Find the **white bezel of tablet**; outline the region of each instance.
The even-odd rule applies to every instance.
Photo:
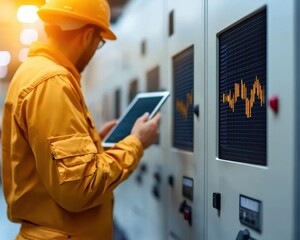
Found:
[[[110,139],[121,124],[124,124],[123,120],[126,119],[128,113],[136,107],[136,104],[139,100],[147,98],[154,98],[161,97],[161,98],[154,108],[149,111],[147,110],[149,109],[145,109],[145,112],[149,112],[149,114],[150,114],[148,119],[151,119],[158,111],[170,94],[168,91],[162,91],[158,92],[154,92],[140,93],[135,96],[135,97],[128,106],[125,111],[121,116],[118,121],[118,123],[107,135],[103,140],[101,145],[105,148],[112,147],[119,141],[123,139],[119,139],[119,140],[114,142],[110,141],[107,141]],[[135,122],[137,118],[135,118],[133,124]]]

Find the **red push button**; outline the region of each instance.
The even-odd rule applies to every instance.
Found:
[[[191,219],[191,213],[189,209],[185,209],[183,215],[184,215],[184,219],[188,221],[192,220]]]
[[[183,214],[183,219],[187,221],[191,227],[192,223],[192,207],[188,205],[186,201],[184,200],[180,205],[179,212]]]
[[[183,213],[184,220],[186,220],[189,224],[191,227],[192,223],[192,208],[190,206],[186,206]]]
[[[279,100],[277,96],[274,96],[270,98],[269,101],[269,105],[272,110],[276,113],[278,112],[279,108]]]

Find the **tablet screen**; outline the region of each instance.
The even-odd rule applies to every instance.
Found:
[[[117,124],[103,141],[103,146],[106,147],[112,146],[127,136],[130,135],[132,127],[137,119],[147,112],[150,114],[149,119],[151,119],[159,109],[169,95],[169,92],[152,92],[150,93],[141,93],[136,96],[130,104],[124,113],[119,120],[118,124]]]

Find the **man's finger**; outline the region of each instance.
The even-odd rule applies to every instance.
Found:
[[[146,122],[147,121],[149,117],[149,113],[147,112],[143,114],[140,118],[140,119],[142,122]]]
[[[159,113],[158,113],[151,119],[154,121],[159,122],[161,118],[161,114]]]

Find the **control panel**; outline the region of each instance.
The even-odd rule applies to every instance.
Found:
[[[241,223],[259,232],[261,232],[261,220],[262,202],[258,200],[257,200],[243,195],[239,195],[239,219]]]

